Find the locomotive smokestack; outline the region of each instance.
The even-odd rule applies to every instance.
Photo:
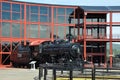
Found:
[[[72,34],[66,34],[66,39],[70,42],[71,42],[73,38],[74,38]]]

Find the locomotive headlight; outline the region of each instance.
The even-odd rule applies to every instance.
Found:
[[[78,53],[80,53],[80,49],[78,45],[73,45],[72,48],[74,50]]]

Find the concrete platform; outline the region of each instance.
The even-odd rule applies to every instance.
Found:
[[[39,71],[38,69],[34,70],[27,69],[15,68],[0,68],[0,80],[34,80],[34,77],[38,75]]]

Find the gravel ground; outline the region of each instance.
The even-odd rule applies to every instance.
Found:
[[[34,80],[34,77],[38,75],[39,71],[38,69],[34,70],[27,69],[13,68],[0,68],[0,80]]]

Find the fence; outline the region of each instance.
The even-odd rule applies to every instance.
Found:
[[[96,68],[95,66],[92,68],[82,68],[82,70],[70,69],[64,70],[63,68],[62,70],[54,67],[55,68],[49,67],[48,69],[48,66],[43,66],[45,67],[40,67],[39,70],[39,79],[37,80],[99,80],[97,79],[102,80],[107,80],[111,79],[114,80],[112,79],[116,80],[120,80],[120,67],[118,68],[108,68],[110,67],[104,68]]]

